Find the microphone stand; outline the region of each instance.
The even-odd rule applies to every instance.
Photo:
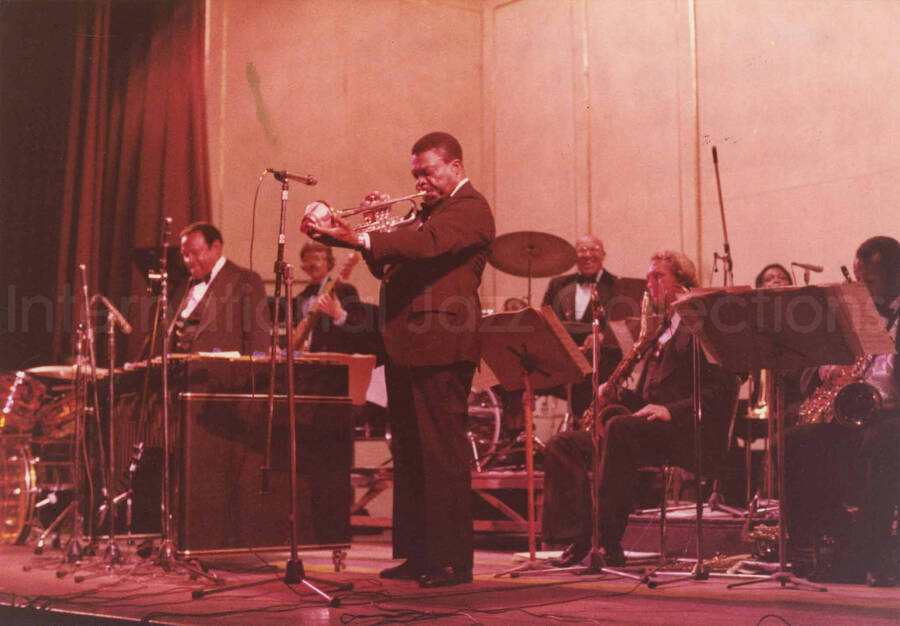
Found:
[[[172,217],[165,217],[160,238],[160,247],[161,251],[158,284],[159,293],[158,298],[161,325],[165,333],[161,348],[161,384],[163,428],[163,456],[164,460],[161,511],[161,541],[155,563],[167,569],[175,562],[174,545],[171,538],[171,496],[170,489],[169,398],[168,366],[169,346],[168,275],[166,254],[172,221]]]
[[[163,429],[163,478],[161,502],[161,522],[160,545],[153,563],[170,572],[178,565],[195,577],[202,576],[216,583],[225,582],[221,578],[202,569],[183,562],[178,562],[172,536],[170,431],[169,406],[169,387],[168,372],[170,331],[168,297],[168,276],[166,252],[172,223],[172,217],[164,217],[160,239],[160,248],[161,252],[159,273],[150,277],[158,283],[158,309],[160,317],[160,325],[165,331],[161,347],[161,382]]]
[[[268,403],[268,420],[265,464],[261,468],[261,491],[265,494],[270,493],[271,448],[275,406],[275,390],[279,303],[282,285],[284,284],[286,301],[285,310],[287,347],[285,368],[290,435],[290,475],[289,479],[290,499],[290,557],[285,566],[285,574],[282,580],[285,584],[302,584],[324,599],[333,607],[340,606],[340,597],[330,596],[316,586],[306,577],[302,561],[299,557],[297,529],[298,517],[296,424],[293,342],[293,267],[284,262],[286,212],[289,189],[288,177],[277,177],[282,183],[281,213],[277,247],[277,257],[274,268],[276,277],[274,294],[275,298],[271,336]],[[207,590],[196,590],[192,592],[192,599],[199,599],[209,595],[270,583],[273,579],[267,579]],[[348,585],[337,585],[339,590],[352,589],[352,583]]]
[[[278,352],[278,340],[279,330],[278,326],[280,303],[282,287],[285,281],[285,265],[284,258],[287,205],[289,194],[289,183],[287,177],[281,177],[282,188],[281,195],[281,206],[276,258],[274,265],[275,282],[274,293],[273,318],[269,357],[269,380],[266,448],[264,465],[260,468],[261,474],[261,493],[266,494],[270,493],[271,454],[273,426],[275,409],[276,363],[276,356]],[[293,320],[287,316],[292,313],[292,305],[288,302],[285,316],[288,335],[287,356],[292,370],[292,332]],[[293,396],[288,400],[293,404]]]
[[[115,534],[116,505],[113,494],[113,488],[115,472],[114,454],[115,446],[114,430],[115,418],[115,378],[114,374],[115,360],[115,339],[116,319],[112,311],[108,309],[107,316],[108,354],[109,360],[108,386],[109,392],[108,405],[108,442],[109,448],[108,471],[106,482],[106,500],[108,519],[108,541],[103,560],[110,565],[121,562],[124,557],[116,543]]]
[[[712,154],[715,172],[718,198],[721,219],[723,231],[723,254],[714,253],[714,272],[717,271],[717,262],[721,260],[724,266],[724,271],[723,276],[724,282],[724,286],[734,286],[733,269],[733,263],[727,229],[721,186],[718,162],[717,150],[715,146],[712,147]]]

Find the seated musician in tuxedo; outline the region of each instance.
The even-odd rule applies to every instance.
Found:
[[[319,242],[309,241],[300,249],[301,267],[309,278],[309,283],[297,298],[294,308],[295,314],[300,321],[294,331],[295,345],[300,341],[300,334],[314,311],[319,311],[306,343],[310,352],[339,352],[344,353],[367,352],[362,344],[365,337],[363,326],[365,315],[356,287],[346,282],[338,281],[329,292],[329,286],[336,278],[328,275],[335,268],[335,259],[331,248]]]
[[[559,319],[564,322],[592,323],[593,314],[591,303],[591,286],[596,285],[597,295],[600,304],[605,306],[613,295],[616,277],[606,270],[603,265],[606,254],[602,241],[594,235],[586,234],[577,238],[575,243],[577,272],[552,279],[544,295],[542,306],[551,306]],[[577,420],[592,401],[591,376],[587,376],[583,381],[572,386],[572,410]],[[600,352],[601,362],[599,368],[600,381],[605,381],[621,358],[621,351],[615,348],[601,348]],[[570,330],[573,340],[587,352],[590,360],[590,331],[586,326],[584,330]]]
[[[621,544],[637,487],[639,468],[667,463],[693,469],[693,338],[670,308],[677,296],[698,283],[693,262],[680,252],[664,251],[652,255],[647,275],[647,287],[655,309],[669,312],[648,353],[638,365],[641,369],[633,389],[606,390],[606,383],[600,387],[596,409],[601,410],[612,396],[631,413],[614,416],[605,425],[601,449],[601,469],[596,481],[599,509],[600,544],[607,565],[620,566],[626,562]],[[593,449],[590,432],[572,431],[558,434],[549,441],[545,455],[543,540],[548,543],[570,543],[556,564],[566,566],[578,564],[590,551],[592,529],[589,475],[592,469]],[[726,431],[737,387],[736,377],[707,362],[701,353],[701,397],[704,419],[704,445]],[[719,443],[724,448],[724,434]]]
[[[881,406],[862,427],[843,425],[830,419],[834,416],[833,402],[827,399],[825,421],[817,423],[803,423],[809,414],[801,408],[801,424],[785,431],[785,483],[790,555],[797,574],[809,573],[810,579],[868,583],[872,586],[894,586],[897,581],[897,542],[891,539],[894,512],[900,501],[900,371],[897,367],[898,339],[898,318],[900,314],[900,243],[893,238],[881,236],[868,239],[857,248],[853,268],[857,280],[866,285],[894,341],[894,353],[881,355],[867,355],[860,360],[858,380],[870,384],[881,398]],[[834,394],[846,382],[850,367],[825,365],[804,371],[802,380],[805,392],[816,395],[823,386]]]
[[[190,273],[190,281],[177,309],[170,330],[173,351],[186,353],[205,352],[238,352],[246,355],[267,351],[270,344],[270,322],[263,282],[257,273],[239,266],[226,258],[223,253],[223,239],[218,229],[209,223],[197,222],[186,226],[180,233],[181,254],[185,266]]]

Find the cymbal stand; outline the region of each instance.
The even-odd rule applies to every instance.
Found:
[[[99,385],[95,344],[95,334],[91,320],[91,300],[88,296],[88,290],[85,267],[82,263],[78,268],[82,274],[82,288],[85,320],[86,326],[86,344],[93,401],[91,410],[85,413],[93,415],[96,432],[96,441],[98,453],[99,473],[101,484],[101,492],[107,490],[105,470],[106,465],[105,454],[105,447],[102,435],[102,426],[100,417]],[[98,529],[95,525],[92,515],[88,516],[88,534],[90,538],[90,543],[87,549],[88,554],[93,555],[96,547]],[[94,508],[94,489],[91,477],[91,469],[86,457],[85,469],[90,487],[89,498],[90,504],[88,511],[92,513]],[[83,450],[87,450],[87,422],[85,422],[83,432],[84,437]]]
[[[167,331],[161,346],[161,387],[163,426],[163,477],[161,507],[161,539],[154,563],[167,571],[181,567],[192,575],[204,577],[216,583],[224,582],[220,577],[184,562],[177,561],[172,534],[170,437],[168,364],[171,331],[169,322],[168,289],[168,274],[166,252],[172,221],[172,217],[165,217],[163,221],[160,246],[161,252],[159,273],[153,277],[158,283],[159,312],[161,319],[160,326]]]
[[[76,338],[75,408],[75,427],[73,453],[74,457],[72,501],[60,515],[40,536],[35,548],[35,554],[42,554],[45,539],[60,523],[67,513],[72,512],[72,534],[64,549],[63,563],[79,563],[85,553],[83,541],[83,519],[81,511],[81,484],[83,471],[82,464],[84,445],[84,429],[86,410],[86,383],[82,366],[84,359],[84,343],[86,339],[86,325],[83,321],[78,326]]]

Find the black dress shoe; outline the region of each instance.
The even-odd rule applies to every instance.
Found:
[[[424,571],[424,568],[413,563],[409,559],[398,565],[384,569],[379,573],[379,577],[384,579],[407,580],[418,580]]]
[[[866,582],[869,587],[893,587],[897,585],[898,579],[898,573],[896,565],[887,558],[880,558],[868,571],[866,577]]]
[[[550,560],[550,564],[556,567],[572,567],[578,565],[583,561],[590,551],[590,543],[579,540],[565,548],[559,558]]]
[[[419,578],[419,586],[423,588],[431,588],[449,586],[453,586],[472,582],[473,578],[471,569],[454,568],[451,565],[427,572]]]

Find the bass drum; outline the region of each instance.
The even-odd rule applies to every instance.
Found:
[[[489,388],[484,389],[473,387],[470,393],[468,401],[468,412],[467,435],[472,453],[472,463],[479,472],[483,468],[483,463],[490,459],[496,451],[501,432],[502,420],[502,408],[496,394]]]
[[[5,435],[0,437],[0,519],[2,523],[0,530],[0,541],[7,543],[16,543],[30,524],[34,510],[34,498],[36,491],[36,475],[28,441],[24,438]]]

